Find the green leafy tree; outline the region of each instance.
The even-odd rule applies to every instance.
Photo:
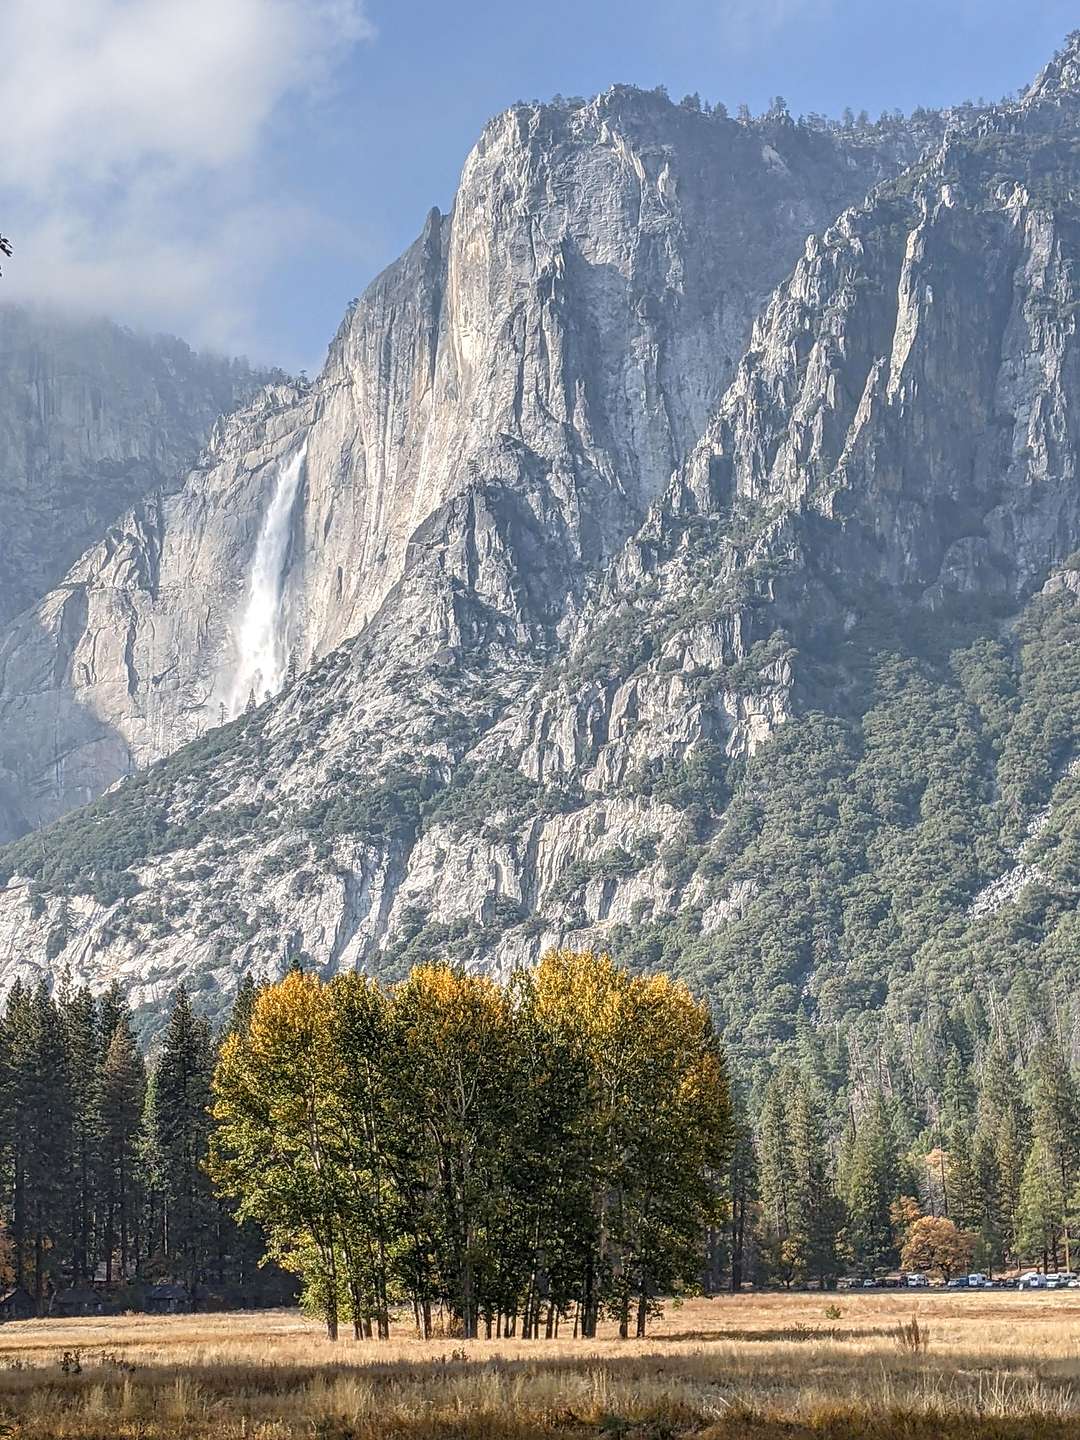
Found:
[[[495,1264],[489,1241],[497,1222],[504,1161],[504,1136],[514,1123],[514,1094],[506,1083],[513,1057],[510,1011],[505,994],[487,977],[467,976],[446,966],[419,966],[397,990],[394,999],[392,1052],[401,1060],[394,1077],[403,1107],[422,1119],[415,1138],[415,1163],[427,1179],[434,1203],[430,1215],[441,1297],[458,1319],[466,1338],[476,1338],[480,1321],[483,1280]]]

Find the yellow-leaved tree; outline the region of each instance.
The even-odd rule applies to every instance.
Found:
[[[213,1176],[240,1216],[263,1226],[271,1256],[303,1276],[306,1304],[322,1313],[332,1336],[344,1312],[358,1334],[388,1335],[392,1305],[410,1303],[419,1333],[429,1335],[438,1309],[467,1338],[488,1334],[552,1335],[573,1313],[575,1332],[592,1336],[602,1313],[614,1315],[626,1336],[635,1310],[639,1335],[662,1295],[694,1287],[703,1271],[705,1235],[720,1220],[732,1129],[728,1078],[707,1010],[667,977],[629,977],[606,954],[554,952],[506,985],[447,965],[423,964],[389,991],[360,975],[341,975],[327,984],[297,973],[257,993],[246,1020],[224,1044],[214,1083]]]
[[[322,1310],[329,1336],[336,1339],[342,1286],[341,1257],[350,1199],[341,1141],[339,1082],[341,1061],[333,1043],[327,990],[313,976],[294,973],[257,995],[247,1030],[231,1035],[223,1046],[214,1081],[213,1117],[217,1123],[210,1147],[210,1171],[221,1192],[235,1200],[237,1218],[255,1220],[267,1235],[269,1254],[286,1268],[304,1276],[307,1297]]]

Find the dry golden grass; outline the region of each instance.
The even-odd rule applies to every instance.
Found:
[[[0,1326],[0,1432],[35,1440],[419,1440],[608,1436],[634,1440],[738,1440],[1052,1440],[1080,1435],[1080,1291],[1059,1294],[780,1296],[725,1297],[672,1307],[645,1342],[621,1342],[608,1334],[593,1342],[422,1342],[402,1332],[385,1345],[345,1340],[333,1345],[296,1312],[24,1322]],[[913,1347],[910,1322],[914,1313],[929,1344]],[[80,1371],[62,1369],[64,1353],[78,1351]]]

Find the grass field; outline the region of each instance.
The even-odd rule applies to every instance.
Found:
[[[0,1326],[0,1434],[41,1440],[403,1440],[606,1436],[632,1440],[737,1440],[796,1440],[809,1436],[843,1440],[1028,1440],[1080,1436],[1080,1294],[1003,1294],[878,1294],[721,1297],[670,1308],[646,1341],[475,1342],[419,1341],[403,1333],[384,1345],[344,1340],[334,1346],[296,1312],[18,1322]],[[919,1349],[909,1323],[918,1315]]]

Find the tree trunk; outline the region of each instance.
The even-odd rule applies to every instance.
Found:
[[[591,1252],[587,1260],[580,1306],[580,1330],[582,1338],[594,1338],[596,1329],[595,1300],[595,1260]]]
[[[743,1284],[743,1255],[745,1232],[745,1195],[740,1191],[732,1210],[731,1243],[731,1265],[730,1288],[732,1292],[739,1292]]]
[[[34,1295],[39,1301],[43,1298],[44,1284],[44,1267],[43,1263],[44,1249],[43,1237],[40,1232],[35,1233],[34,1248],[34,1269],[35,1273],[34,1286]]]
[[[324,1249],[323,1254],[326,1271],[327,1290],[326,1295],[326,1321],[328,1338],[334,1341],[338,1339],[338,1287],[334,1247],[332,1238]]]

